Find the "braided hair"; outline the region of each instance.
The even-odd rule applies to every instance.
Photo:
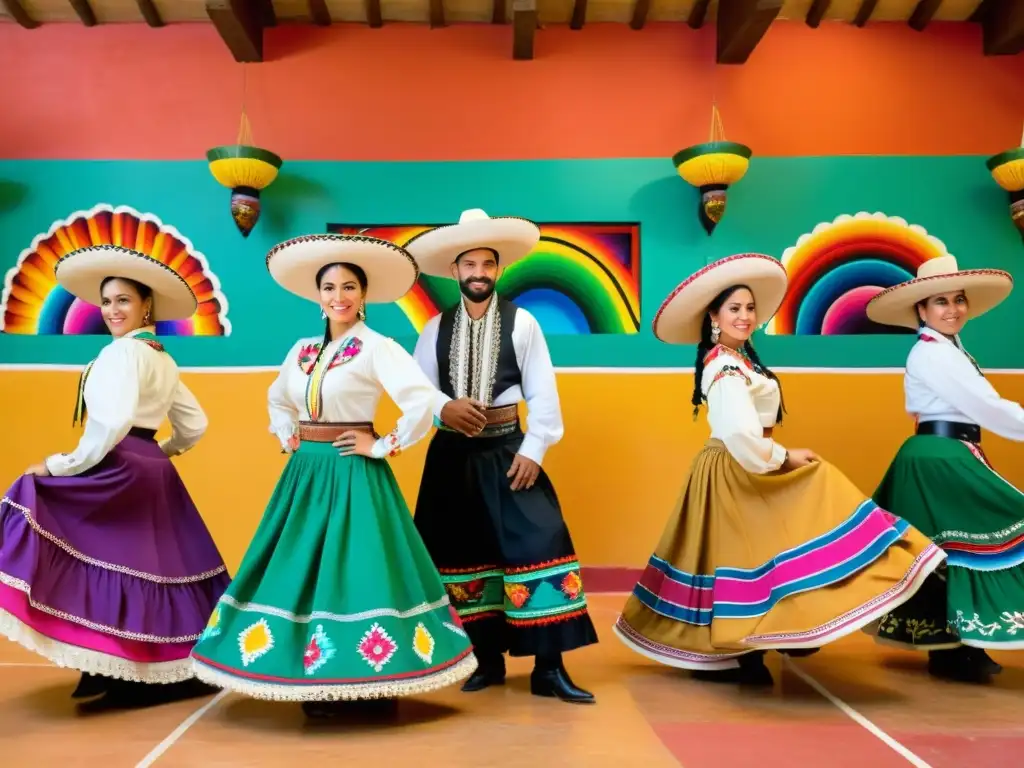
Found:
[[[717,344],[711,341],[712,326],[711,313],[717,313],[729,298],[738,290],[745,289],[753,293],[747,285],[737,284],[726,289],[716,296],[709,304],[702,321],[701,336],[696,352],[694,389],[691,400],[695,420],[706,399],[702,390],[702,379],[704,368],[704,360]],[[777,382],[779,386],[780,405],[776,420],[780,424],[786,411],[782,391],[782,385],[776,374],[763,364],[751,342],[747,340],[744,344],[741,351],[750,361],[755,371]]]

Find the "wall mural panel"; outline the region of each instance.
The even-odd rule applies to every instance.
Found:
[[[547,335],[637,334],[640,326],[640,256],[638,224],[572,223],[540,223],[541,242],[530,257],[511,265],[502,272],[496,287],[497,292],[513,300],[536,316]],[[419,334],[429,318],[456,304],[459,296],[458,286],[452,281],[421,275],[415,287],[398,304]],[[412,238],[438,225],[373,225],[329,224],[328,231],[351,234],[360,233],[389,240],[403,246]]]
[[[55,281],[54,266],[62,256],[77,249],[98,244],[112,244],[135,249],[164,263],[186,280],[196,295],[199,305],[195,315],[185,320],[157,323],[157,333],[171,336],[226,336],[231,334],[231,325],[227,317],[228,302],[205,256],[194,248],[191,242],[173,227],[165,224],[153,213],[141,213],[130,207],[101,203],[87,211],[79,211],[53,223],[47,231],[36,236],[6,275],[0,307],[0,329],[3,333],[25,335],[108,335],[99,308],[73,297]]]
[[[854,215],[842,214],[832,221],[818,224],[811,232],[801,235],[795,245],[784,250],[782,259],[790,278],[789,291],[780,309],[764,331],[771,335],[826,335],[910,334],[912,330],[876,324],[867,318],[865,310],[868,301],[882,290],[915,277],[920,264],[929,259],[949,255],[943,242],[931,235],[921,226],[910,224],[902,218],[879,213],[860,212]]]

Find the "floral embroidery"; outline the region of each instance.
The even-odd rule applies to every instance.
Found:
[[[522,608],[531,596],[529,588],[520,583],[505,583],[505,592],[510,602],[517,608]]]
[[[358,652],[364,659],[376,672],[380,672],[385,664],[389,662],[397,650],[397,645],[383,628],[376,621],[362,637],[357,647]]]
[[[238,641],[243,665],[246,666],[267,653],[274,647],[274,639],[266,619],[261,619],[243,630],[238,637]]]
[[[430,664],[432,660],[432,656],[435,646],[435,642],[432,636],[426,628],[424,624],[420,621],[417,625],[414,631],[413,642],[413,649],[417,656],[426,663]]]
[[[722,367],[720,371],[715,375],[708,389],[720,380],[728,376],[735,376],[743,379],[748,386],[751,384],[751,380],[738,366],[727,365]]]
[[[449,609],[450,621],[442,622],[444,627],[464,638],[468,636],[463,627],[463,622],[456,609],[453,605],[449,604]]]
[[[387,450],[386,457],[394,457],[400,454],[402,450],[400,444],[396,429],[382,438]]]
[[[995,621],[985,622],[976,612],[971,619],[966,618],[963,612],[958,609],[955,621],[949,622],[962,634],[966,632],[976,632],[984,637],[991,637],[1000,631],[1010,636],[1015,636],[1019,630],[1024,630],[1024,613],[1017,611],[1003,611]]]
[[[359,354],[362,349],[362,340],[356,337],[350,337],[338,350],[327,367],[328,370],[339,365],[346,363]],[[308,376],[312,371],[320,353],[321,343],[317,342],[303,346],[298,353],[298,366]]]
[[[335,655],[335,648],[324,631],[322,625],[317,626],[306,647],[303,656],[303,664],[306,675],[312,675]]]
[[[219,604],[213,611],[203,632],[200,637],[199,642],[205,641],[210,638],[215,637],[221,634],[221,630],[219,626],[220,614]]]
[[[310,374],[312,370],[319,353],[320,347],[320,343],[312,343],[301,348],[298,354],[298,364],[300,368],[306,375]]]
[[[576,599],[582,590],[582,581],[577,571],[570,571],[563,579],[561,583],[561,590],[571,599]]]
[[[456,583],[446,583],[445,585],[450,596],[455,602],[461,603],[472,602],[480,599],[482,595],[486,582],[484,579],[474,579],[466,582]]]

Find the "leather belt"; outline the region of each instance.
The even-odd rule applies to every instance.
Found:
[[[378,437],[371,422],[355,422],[351,423],[337,422],[317,422],[299,421],[298,434],[300,442],[333,443],[346,431],[355,431],[368,433]]]
[[[157,431],[156,429],[145,428],[134,426],[129,429],[128,435],[151,441],[156,439],[155,438]]]
[[[978,445],[981,443],[981,429],[979,425],[947,421],[924,421],[917,424],[916,435],[928,435],[945,437],[968,442]]]
[[[516,432],[519,428],[518,403],[509,405],[483,409],[486,423],[482,431],[473,437],[478,438],[485,438],[505,436]],[[445,425],[440,424],[438,429],[454,434],[465,436]]]

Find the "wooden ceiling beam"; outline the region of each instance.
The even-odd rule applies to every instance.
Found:
[[[513,12],[513,60],[529,60],[534,58],[534,45],[535,35],[538,23],[536,5],[536,0],[513,0],[512,4]]]
[[[574,30],[581,30],[585,23],[587,12],[588,0],[574,0],[573,12],[570,23],[570,28]]]
[[[808,26],[814,28],[818,28],[825,15],[829,9],[831,4],[831,0],[814,0],[807,14],[805,21]]]
[[[136,0],[140,12],[148,25],[155,28],[164,26],[164,23],[159,13],[152,0]]]
[[[1024,52],[1024,4],[1016,0],[985,0],[970,18],[970,20],[980,22],[983,30],[983,51],[986,56],[1013,55]]]
[[[81,21],[84,26],[91,27],[97,25],[97,20],[88,0],[69,0],[71,6]]]
[[[331,16],[325,0],[308,0],[308,11],[311,21],[318,26],[330,26],[332,22]]]
[[[693,29],[700,29],[705,22],[710,4],[710,0],[696,0],[687,19],[687,25]]]
[[[430,0],[429,5],[429,23],[431,28],[437,28],[446,26],[445,12],[444,5],[444,0]]]
[[[878,0],[863,0],[859,9],[853,21],[854,25],[862,29],[870,19],[874,12],[877,5]]]
[[[206,0],[205,8],[207,15],[237,62],[261,62],[263,58],[263,20],[260,8],[247,0]]]
[[[717,48],[716,61],[720,64],[740,64],[745,63],[781,10],[784,0],[720,0],[717,15]]]
[[[942,5],[942,0],[920,0],[911,15],[908,21],[908,25],[916,31],[923,31],[931,21],[938,9]]]
[[[0,5],[11,19],[20,26],[26,29],[34,29],[40,26],[41,23],[31,18],[24,9],[19,0],[0,0]]]
[[[381,0],[365,0],[365,9],[368,25],[372,28],[379,28],[383,26],[383,20],[381,6]]]

